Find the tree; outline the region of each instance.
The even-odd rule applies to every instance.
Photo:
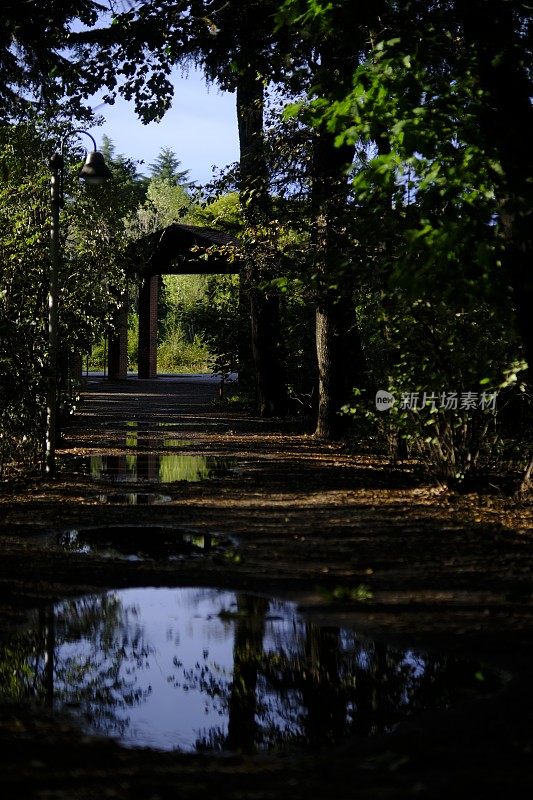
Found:
[[[513,298],[527,361],[531,369],[533,362],[533,202],[533,155],[531,144],[533,137],[533,110],[531,99],[533,92],[533,59],[531,6],[524,2],[511,3],[504,0],[490,0],[486,2],[457,0],[456,7],[462,23],[466,45],[472,48],[475,55],[474,73],[477,86],[483,97],[483,103],[478,106],[477,118],[487,155],[494,159],[495,183],[501,234],[504,241],[502,257],[513,291]]]
[[[354,312],[358,267],[350,256],[350,221],[355,209],[349,202],[349,177],[355,152],[354,142],[350,141],[338,146],[335,135],[322,114],[304,114],[299,115],[313,126],[309,173],[312,222],[312,264],[315,286],[316,310],[316,348],[318,375],[318,401],[316,435],[322,438],[336,438],[344,434],[346,421],[340,414],[341,407],[349,398],[352,386],[364,384],[364,362],[361,341]],[[296,86],[299,94],[306,90],[311,103],[323,109],[345,95],[351,85],[352,75],[368,46],[369,26],[378,20],[383,11],[383,3],[374,3],[371,9],[363,9],[348,2],[329,4],[296,0],[285,2],[279,16],[280,24],[303,27],[305,34],[300,43],[301,59],[305,65],[305,71],[300,70]],[[294,76],[288,76],[289,86],[294,83]]]
[[[509,309],[510,270],[502,274],[500,263],[506,264],[513,249],[502,232],[506,230],[499,186],[510,185],[509,174],[516,178],[512,207],[523,209],[519,221],[528,217],[524,215],[527,178],[518,192],[518,174],[509,167],[502,182],[500,163],[486,137],[480,135],[480,121],[496,107],[480,88],[478,60],[471,42],[467,42],[456,3],[430,5],[412,2],[407,8],[390,3],[380,38],[370,35],[371,50],[354,72],[348,93],[334,100],[320,92],[310,100],[316,126],[335,134],[337,147],[353,144],[364,154],[353,181],[354,217],[350,231],[357,250],[363,251],[370,269],[362,272],[364,290],[360,295],[366,336],[365,346],[375,377],[396,393],[432,391],[433,385],[463,391],[501,389],[516,381],[522,365]],[[389,416],[432,463],[446,480],[457,481],[476,466],[481,446],[488,445],[487,427],[494,431],[494,419],[483,413],[450,412],[430,404],[411,416],[407,411]],[[378,323],[369,336],[372,313]],[[527,252],[527,240],[521,239],[523,252]],[[422,26],[426,35],[421,41],[418,32]],[[379,351],[380,365],[373,357]],[[520,279],[527,280],[525,268]]]
[[[181,162],[169,147],[162,148],[155,162],[150,165],[150,174],[152,178],[165,182],[173,186],[178,186],[187,187],[191,184],[188,182],[189,170],[178,170]]]
[[[237,276],[229,275],[208,276],[203,296],[198,299],[191,315],[191,320],[201,339],[207,346],[209,354],[208,362],[213,374],[219,375],[223,384],[230,372],[238,372],[239,368],[240,343],[246,333],[239,307],[239,289]]]
[[[44,135],[40,126],[28,123],[2,127],[0,138],[0,193],[1,197],[0,274],[0,358],[2,379],[0,389],[0,461],[5,462],[16,456],[34,463],[39,459],[44,427],[44,395],[47,364],[46,307],[45,287],[49,266],[49,172],[46,165],[56,143]],[[124,292],[127,263],[125,218],[139,202],[139,186],[134,177],[134,165],[110,163],[115,179],[100,187],[79,187],[78,175],[81,152],[74,135],[65,141],[65,201],[61,215],[62,256],[59,273],[59,330],[61,379],[60,386],[62,408],[68,409],[74,388],[71,370],[80,354],[89,351],[92,343],[106,332]]]
[[[327,108],[324,102],[318,115],[337,136],[337,143],[375,138],[376,129],[381,128],[386,139],[392,137],[403,159],[412,159],[413,175],[421,164],[415,153],[428,153],[433,170],[436,150],[436,130],[443,132],[444,114],[447,118],[446,137],[441,149],[453,147],[454,135],[458,140],[458,156],[466,146],[468,158],[475,152],[478,164],[483,160],[488,167],[490,190],[496,193],[492,211],[502,239],[502,257],[514,294],[518,322],[527,354],[531,353],[531,249],[531,149],[529,145],[533,123],[531,66],[532,58],[527,4],[494,0],[490,3],[458,0],[431,5],[412,0],[402,6],[388,2],[380,38],[373,38],[372,55],[357,73],[354,90]],[[395,155],[389,158],[382,152],[381,172],[390,175],[395,168]],[[466,157],[461,168],[457,160],[456,174],[467,165]],[[426,34],[421,41],[417,32],[423,28]],[[427,115],[432,106],[434,115],[431,120]]]
[[[43,413],[45,392],[44,370],[46,362],[44,277],[48,270],[47,177],[45,166],[45,144],[30,126],[3,127],[0,133],[0,155],[1,171],[0,194],[0,331],[0,473],[13,457],[31,463],[38,457],[44,429],[44,417]]]
[[[29,109],[45,115],[57,112],[57,106],[61,103],[66,116],[90,119],[90,112],[78,101],[81,76],[65,54],[69,40],[71,23],[74,19],[88,26],[94,25],[103,6],[93,0],[70,0],[66,2],[45,4],[32,0],[22,3],[8,1],[3,7],[3,21],[0,39],[0,120],[12,121]],[[86,73],[85,87],[90,95],[90,73]]]
[[[258,409],[263,417],[287,412],[287,393],[281,331],[279,291],[272,282],[278,275],[271,233],[272,203],[269,188],[269,172],[264,139],[264,105],[265,85],[272,76],[273,63],[276,59],[273,12],[276,4],[248,0],[236,9],[229,3],[213,18],[217,27],[217,41],[208,40],[200,44],[200,60],[209,78],[217,80],[222,87],[235,90],[240,151],[238,185],[245,228],[243,233],[244,263],[241,273],[241,293],[244,303],[249,304],[251,329],[251,349],[254,367]],[[205,19],[208,4],[197,3],[194,11]]]

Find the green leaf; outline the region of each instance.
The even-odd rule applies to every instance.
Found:
[[[288,104],[283,110],[283,119],[288,120],[297,117],[301,111],[306,105],[302,102]]]

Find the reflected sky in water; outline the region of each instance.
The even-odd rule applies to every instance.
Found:
[[[36,613],[33,627],[0,647],[0,668],[12,677],[0,692],[0,698],[21,701],[31,697],[58,709],[70,709],[86,730],[115,737],[124,745],[183,751],[220,750],[252,752],[294,746],[321,747],[353,734],[364,736],[389,731],[405,716],[430,708],[444,708],[495,687],[492,677],[477,665],[448,657],[397,649],[359,637],[353,630],[318,626],[305,620],[293,604],[230,591],[198,588],[136,588],[66,600]]]

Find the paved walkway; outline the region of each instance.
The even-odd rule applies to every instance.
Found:
[[[154,379],[158,382],[176,382],[220,384],[220,376],[209,373],[174,373],[170,374],[160,374]],[[96,379],[107,378],[105,373],[101,371],[90,371],[84,373],[84,377],[90,381]],[[232,372],[226,376],[225,381],[228,383],[233,384],[238,381],[238,373]],[[137,381],[143,382],[146,379],[139,379],[136,372],[129,372],[126,380]]]

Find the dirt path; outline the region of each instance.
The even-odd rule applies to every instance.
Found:
[[[55,481],[38,478],[3,487],[0,497],[0,590],[5,630],[24,619],[25,611],[47,601],[93,589],[133,586],[213,586],[258,592],[296,600],[313,619],[355,628],[380,640],[474,657],[506,673],[505,689],[489,701],[469,703],[444,714],[425,714],[399,727],[393,735],[352,742],[314,755],[211,758],[126,750],[108,742],[84,738],[66,722],[14,706],[5,707],[1,727],[3,796],[46,798],[280,797],[427,798],[521,796],[533,790],[533,689],[529,684],[533,655],[533,525],[530,505],[497,495],[454,495],[430,484],[414,464],[392,469],[385,459],[349,453],[342,446],[319,443],[295,420],[260,420],[216,402],[216,388],[210,384],[130,380],[124,383],[90,382],[75,415],[64,428]],[[42,533],[113,524],[171,525],[234,537],[236,546],[191,562],[155,558],[134,562],[67,551]],[[181,455],[196,455],[196,467],[219,470],[209,481],[176,480]],[[165,496],[163,504],[125,504],[127,494]],[[125,470],[127,482],[111,483],[105,469]]]

